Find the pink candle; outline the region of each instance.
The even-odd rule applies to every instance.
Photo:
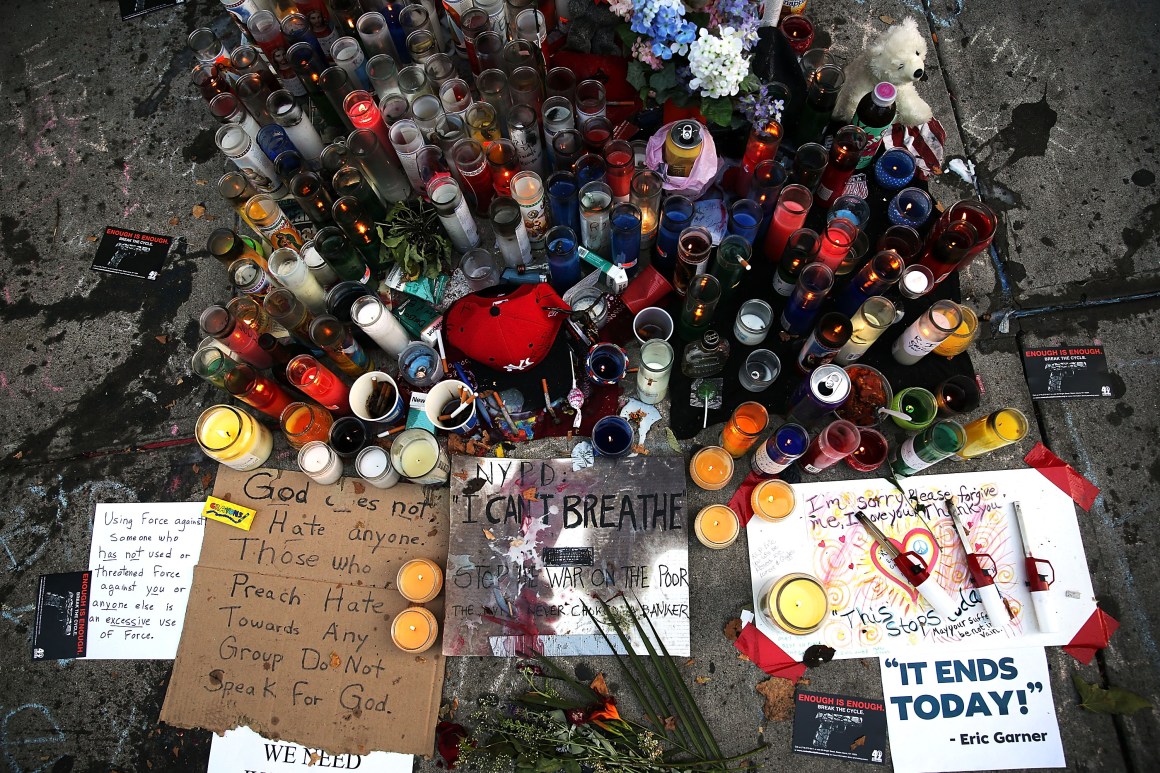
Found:
[[[802,185],[786,185],[782,190],[775,208],[764,245],[765,256],[772,262],[779,262],[790,235],[802,227],[812,204],[812,193]]]
[[[382,146],[388,148],[392,147],[387,128],[382,115],[372,96],[368,92],[361,90],[351,91],[345,98],[343,104],[344,109],[353,126],[357,129],[365,129],[374,133]]]
[[[822,235],[822,240],[818,259],[835,272],[846,257],[858,233],[857,227],[849,221],[843,218],[836,218],[829,223]]]

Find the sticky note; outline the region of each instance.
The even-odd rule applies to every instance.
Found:
[[[211,496],[207,498],[202,514],[204,517],[224,523],[248,531],[251,527],[255,514],[255,510],[228,502],[228,501]]]

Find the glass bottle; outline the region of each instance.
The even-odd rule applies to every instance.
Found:
[[[225,390],[225,378],[228,372],[239,365],[237,361],[228,356],[215,346],[205,346],[196,351],[191,361],[191,368],[193,373],[221,389]]]
[[[637,374],[637,398],[647,404],[658,404],[667,394],[675,354],[672,346],[665,340],[655,339],[643,344],[640,355],[640,364]]]
[[[531,171],[520,171],[512,177],[510,187],[511,197],[519,204],[525,227],[533,250],[542,251],[545,245],[545,239],[548,228],[548,212],[546,204],[544,186],[538,174]]]
[[[476,214],[481,215],[486,214],[495,195],[490,168],[486,161],[483,145],[473,139],[465,138],[456,142],[452,147],[450,155],[451,167],[465,190],[470,193],[469,199]]]
[[[573,171],[577,178],[578,184],[583,185],[593,181],[604,181],[606,177],[607,165],[603,158],[595,153],[585,153],[576,160],[573,166]]]
[[[687,197],[680,195],[672,195],[664,199],[661,208],[660,219],[655,246],[653,265],[663,274],[672,278],[676,266],[679,236],[692,221],[694,210],[693,204]]]
[[[454,63],[446,53],[437,53],[428,58],[423,65],[424,71],[433,90],[438,91],[447,81],[457,77],[457,73]]]
[[[684,296],[693,279],[707,270],[709,257],[712,247],[712,236],[706,228],[699,226],[692,226],[682,230],[677,243],[677,263],[674,273],[674,287],[678,295]]]
[[[490,18],[486,11],[473,5],[460,15],[458,27],[463,39],[469,64],[472,72],[478,75],[482,70],[478,58],[475,42],[480,34],[487,31],[491,28]]]
[[[891,469],[895,476],[911,476],[961,451],[966,443],[966,434],[963,427],[953,420],[939,420],[917,434],[907,438],[891,455]]]
[[[255,73],[248,73],[240,78],[234,85],[234,92],[242,101],[251,115],[262,125],[267,125],[273,122],[273,118],[269,113],[266,106],[267,100],[273,90],[261,76]]]
[[[799,461],[802,472],[816,474],[836,464],[856,450],[859,444],[860,434],[858,427],[847,420],[836,420],[820,431]]]
[[[759,402],[743,402],[738,406],[723,427],[720,445],[734,458],[740,458],[755,444],[768,425],[768,412]]]
[[[681,314],[677,326],[678,335],[685,340],[694,340],[703,334],[711,323],[718,304],[721,298],[721,285],[715,277],[704,273],[693,278],[688,286]]]
[[[480,245],[480,237],[477,227],[456,181],[450,177],[444,176],[432,179],[427,185],[427,193],[454,248],[461,253]]]
[[[349,328],[334,317],[326,314],[316,316],[310,327],[311,339],[317,347],[321,348],[335,365],[345,374],[353,379],[375,369],[375,365],[366,352],[353,336]]]
[[[272,278],[253,259],[243,258],[232,263],[229,267],[228,272],[232,286],[240,293],[256,298],[259,302],[274,286]]]
[[[289,194],[287,187],[278,175],[272,163],[256,144],[253,138],[236,124],[225,124],[219,128],[215,135],[215,141],[220,151],[234,162],[257,191],[270,194],[277,198],[283,198]]]
[[[352,78],[345,70],[337,66],[331,66],[324,70],[319,81],[319,88],[326,96],[328,101],[341,121],[341,127],[346,131],[354,130],[354,126],[343,109],[346,96],[363,85]]]
[[[633,173],[630,185],[630,203],[639,208],[641,212],[641,248],[647,252],[652,249],[656,241],[661,197],[663,190],[663,179],[655,172],[649,169],[637,169]]]
[[[867,299],[851,317],[851,336],[838,352],[834,359],[835,364],[844,366],[854,362],[861,358],[865,353],[895,321],[897,311],[893,302],[883,296],[874,296]]]
[[[611,223],[611,257],[612,263],[624,269],[630,278],[636,275],[640,270],[639,258],[640,254],[642,221],[640,209],[631,203],[623,203],[613,206],[610,217]]]
[[[731,205],[729,210],[728,225],[729,234],[737,236],[745,240],[749,245],[753,244],[762,223],[763,213],[759,204],[751,199],[739,199]]]
[[[470,87],[463,79],[453,78],[442,83],[438,89],[440,103],[444,112],[463,116],[464,112],[473,101]]]
[[[760,162],[754,170],[750,185],[748,197],[757,203],[760,208],[762,221],[757,233],[755,244],[759,242],[764,246],[764,240],[769,228],[779,195],[788,177],[788,173],[781,164],[772,160]]]
[[[429,30],[423,29],[407,33],[406,43],[407,51],[414,66],[422,68],[425,62],[436,53],[440,53],[437,47],[434,36]],[[417,6],[406,6],[411,9]]]
[[[586,184],[579,192],[579,217],[581,240],[584,246],[599,256],[607,257],[612,255],[611,240],[612,229],[611,218],[613,203],[613,191],[606,183],[597,181]],[[574,191],[574,176],[567,172],[555,172],[549,180],[550,190],[554,180],[562,178],[570,180],[571,190]],[[572,198],[571,206],[566,209],[566,214],[574,220],[576,216],[575,198]],[[554,205],[553,214],[555,218],[557,210]]]
[[[390,145],[383,147],[377,134],[367,129],[357,129],[347,137],[347,149],[350,159],[359,169],[375,191],[382,204],[405,201],[412,195],[410,184]]]
[[[623,140],[612,140],[605,145],[601,154],[606,164],[606,170],[605,181],[612,189],[617,202],[625,202],[629,200],[630,188],[635,165],[634,153],[630,144]]]
[[[684,351],[681,369],[683,374],[690,379],[715,376],[723,370],[730,354],[730,343],[713,330],[707,330],[700,339],[686,345]]]
[[[499,34],[490,29],[479,34],[475,39],[475,52],[480,72],[497,69],[502,72],[503,61],[502,54],[503,48],[506,42]]]
[[[966,351],[975,338],[978,332],[978,318],[974,311],[965,305],[960,305],[962,320],[957,329],[933,350],[937,355],[949,358]]]
[[[357,87],[367,90],[371,89],[371,83],[367,73],[367,59],[358,41],[354,37],[344,36],[334,40],[330,48],[330,54],[336,65],[346,72],[352,84],[357,84]]]
[[[907,328],[894,343],[892,351],[895,360],[901,365],[912,365],[918,362],[951,335],[960,325],[963,317],[961,307],[950,300],[938,300]]]
[[[451,153],[453,146],[460,140],[468,137],[467,127],[461,116],[453,114],[444,113],[436,119],[432,140],[443,152],[448,161],[453,165],[453,161]]]
[[[517,268],[531,262],[531,245],[518,204],[512,198],[505,196],[496,196],[489,207],[489,216],[496,239],[497,247],[499,253],[508,267]]]

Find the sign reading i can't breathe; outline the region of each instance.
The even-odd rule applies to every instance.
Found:
[[[1050,684],[1044,648],[1020,648],[991,652],[975,652],[969,657],[949,657],[933,652],[928,656],[882,657],[881,668],[892,757],[895,769],[918,772],[1063,767],[1065,762]]]

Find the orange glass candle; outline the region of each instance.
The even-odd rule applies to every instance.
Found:
[[[715,504],[706,507],[699,512],[695,519],[694,528],[697,539],[704,545],[712,549],[722,549],[732,544],[738,537],[740,530],[740,521],[732,509],[725,505]]]
[[[328,411],[320,406],[302,402],[295,402],[288,405],[282,413],[280,419],[281,428],[292,448],[300,449],[307,443],[313,441],[328,442],[330,429],[334,418]]]
[[[425,603],[435,598],[441,591],[443,584],[443,574],[438,564],[428,559],[420,558],[408,561],[400,568],[396,578],[396,587],[404,598],[413,603],[418,604]]]
[[[744,455],[756,442],[759,436],[766,428],[768,424],[768,413],[762,405],[756,402],[745,402],[738,406],[722,430],[721,446],[734,458],[738,458]]]
[[[709,446],[698,451],[692,458],[689,470],[690,476],[697,486],[706,490],[719,490],[729,483],[734,471],[733,457],[720,446]]]
[[[796,496],[791,486],[783,480],[771,479],[763,482],[755,487],[751,495],[751,504],[754,515],[768,521],[778,521],[791,514],[796,504]]]
[[[438,635],[438,624],[433,613],[422,607],[414,606],[408,608],[397,615],[392,623],[391,632],[392,640],[399,649],[409,653],[420,653],[430,648],[434,643]]]

